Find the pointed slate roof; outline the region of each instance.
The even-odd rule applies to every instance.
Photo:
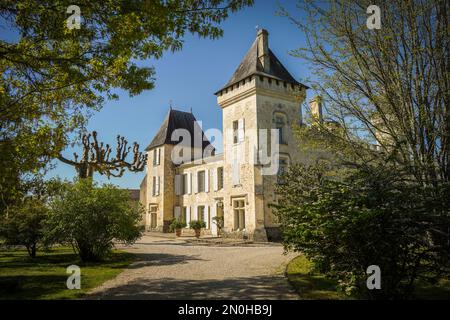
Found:
[[[221,91],[243,80],[252,75],[260,75],[269,77],[278,80],[301,86],[308,88],[308,87],[300,83],[296,80],[292,76],[282,64],[271,50],[269,48],[270,70],[265,70],[258,58],[258,39],[255,40],[242,61],[227,84],[215,93],[217,95]]]
[[[161,126],[149,145],[146,149],[146,152],[153,148],[166,144],[170,144],[175,145],[179,143],[179,141],[172,141],[171,136],[175,129],[186,129],[190,133],[192,141],[192,146],[194,146],[195,135],[198,136],[198,139],[203,139],[205,136],[195,117],[191,112],[187,112],[171,109],[170,109],[165,118]],[[203,140],[202,146],[204,150],[210,143],[208,139],[204,138],[207,140]]]

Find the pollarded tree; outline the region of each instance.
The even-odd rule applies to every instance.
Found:
[[[74,160],[70,160],[60,154],[58,159],[65,163],[75,167],[79,178],[92,178],[95,171],[103,175],[117,177],[122,176],[126,169],[135,172],[142,171],[146,166],[147,155],[139,151],[139,145],[135,142],[132,147],[128,145],[128,141],[119,135],[117,137],[117,145],[115,151],[115,157],[110,157],[113,150],[109,144],[99,143],[97,139],[97,132],[93,130],[92,134],[82,134],[82,150],[81,157],[76,153],[74,153]],[[125,160],[132,150],[133,157],[131,162]]]

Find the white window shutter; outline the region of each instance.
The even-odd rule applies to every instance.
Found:
[[[211,213],[211,231],[213,236],[217,236],[218,235],[217,224],[217,220],[212,219],[215,217],[216,217],[217,213],[217,207],[216,209],[217,204],[215,202],[211,207],[210,211]]]
[[[209,170],[207,169],[205,169],[205,180],[204,184],[205,188],[205,192],[209,192]]]
[[[156,187],[157,191],[157,195],[161,194],[160,193],[160,176],[158,176],[157,179],[157,189]]]
[[[189,226],[190,221],[191,219],[190,220],[191,216],[190,218],[191,211],[190,208],[191,210],[190,206],[187,206],[186,209],[186,225]]]
[[[188,173],[187,186],[187,193],[190,194],[191,194],[192,190],[192,173]]]
[[[194,211],[193,220],[197,220],[198,222],[198,207],[196,206],[194,206]]]
[[[174,211],[174,215],[175,219],[180,219],[181,213],[181,208],[179,206],[175,206]]]
[[[192,181],[194,193],[198,193],[198,181],[197,183],[198,177],[198,172],[196,172],[193,174],[193,178]]]
[[[205,207],[205,217],[206,229],[210,229],[210,225],[209,212],[209,207],[207,204]]]
[[[244,118],[242,118],[238,120],[238,142],[240,142],[244,141],[245,132],[244,127]]]
[[[218,173],[217,175],[218,169],[216,168],[215,167],[212,171],[213,190],[214,191],[218,191]]]
[[[156,194],[156,178],[154,175],[152,178],[152,188],[151,192],[152,196],[155,196]]]
[[[181,180],[182,176],[180,175],[175,175],[175,194],[177,195],[181,195]]]

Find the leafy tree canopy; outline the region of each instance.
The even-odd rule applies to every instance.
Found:
[[[67,0],[34,1],[30,0],[0,0],[0,18],[1,28],[10,32],[0,32],[0,151],[2,155],[0,167],[17,168],[9,175],[16,180],[23,172],[34,171],[44,167],[49,160],[57,156],[67,141],[67,133],[83,127],[91,113],[100,109],[106,99],[118,98],[112,88],[122,88],[132,96],[154,87],[155,71],[151,66],[140,66],[136,61],[158,59],[168,50],[173,51],[182,49],[184,34],[191,33],[206,38],[217,38],[223,35],[219,25],[230,13],[252,4],[253,0],[116,0],[97,1],[83,0],[76,2],[81,11],[80,29],[69,29],[66,22],[70,15],[66,10],[74,2]]]

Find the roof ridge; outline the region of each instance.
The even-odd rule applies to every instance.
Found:
[[[166,144],[174,145],[179,143],[179,141],[172,141],[171,137],[173,132],[177,129],[185,129],[190,133],[191,137],[191,144],[193,147],[196,138],[202,139],[202,145],[203,149],[211,144],[204,133],[193,113],[185,111],[178,110],[171,108],[166,115],[160,127],[152,140],[145,150],[148,151],[153,148]],[[200,133],[201,133],[201,138],[196,136]]]

